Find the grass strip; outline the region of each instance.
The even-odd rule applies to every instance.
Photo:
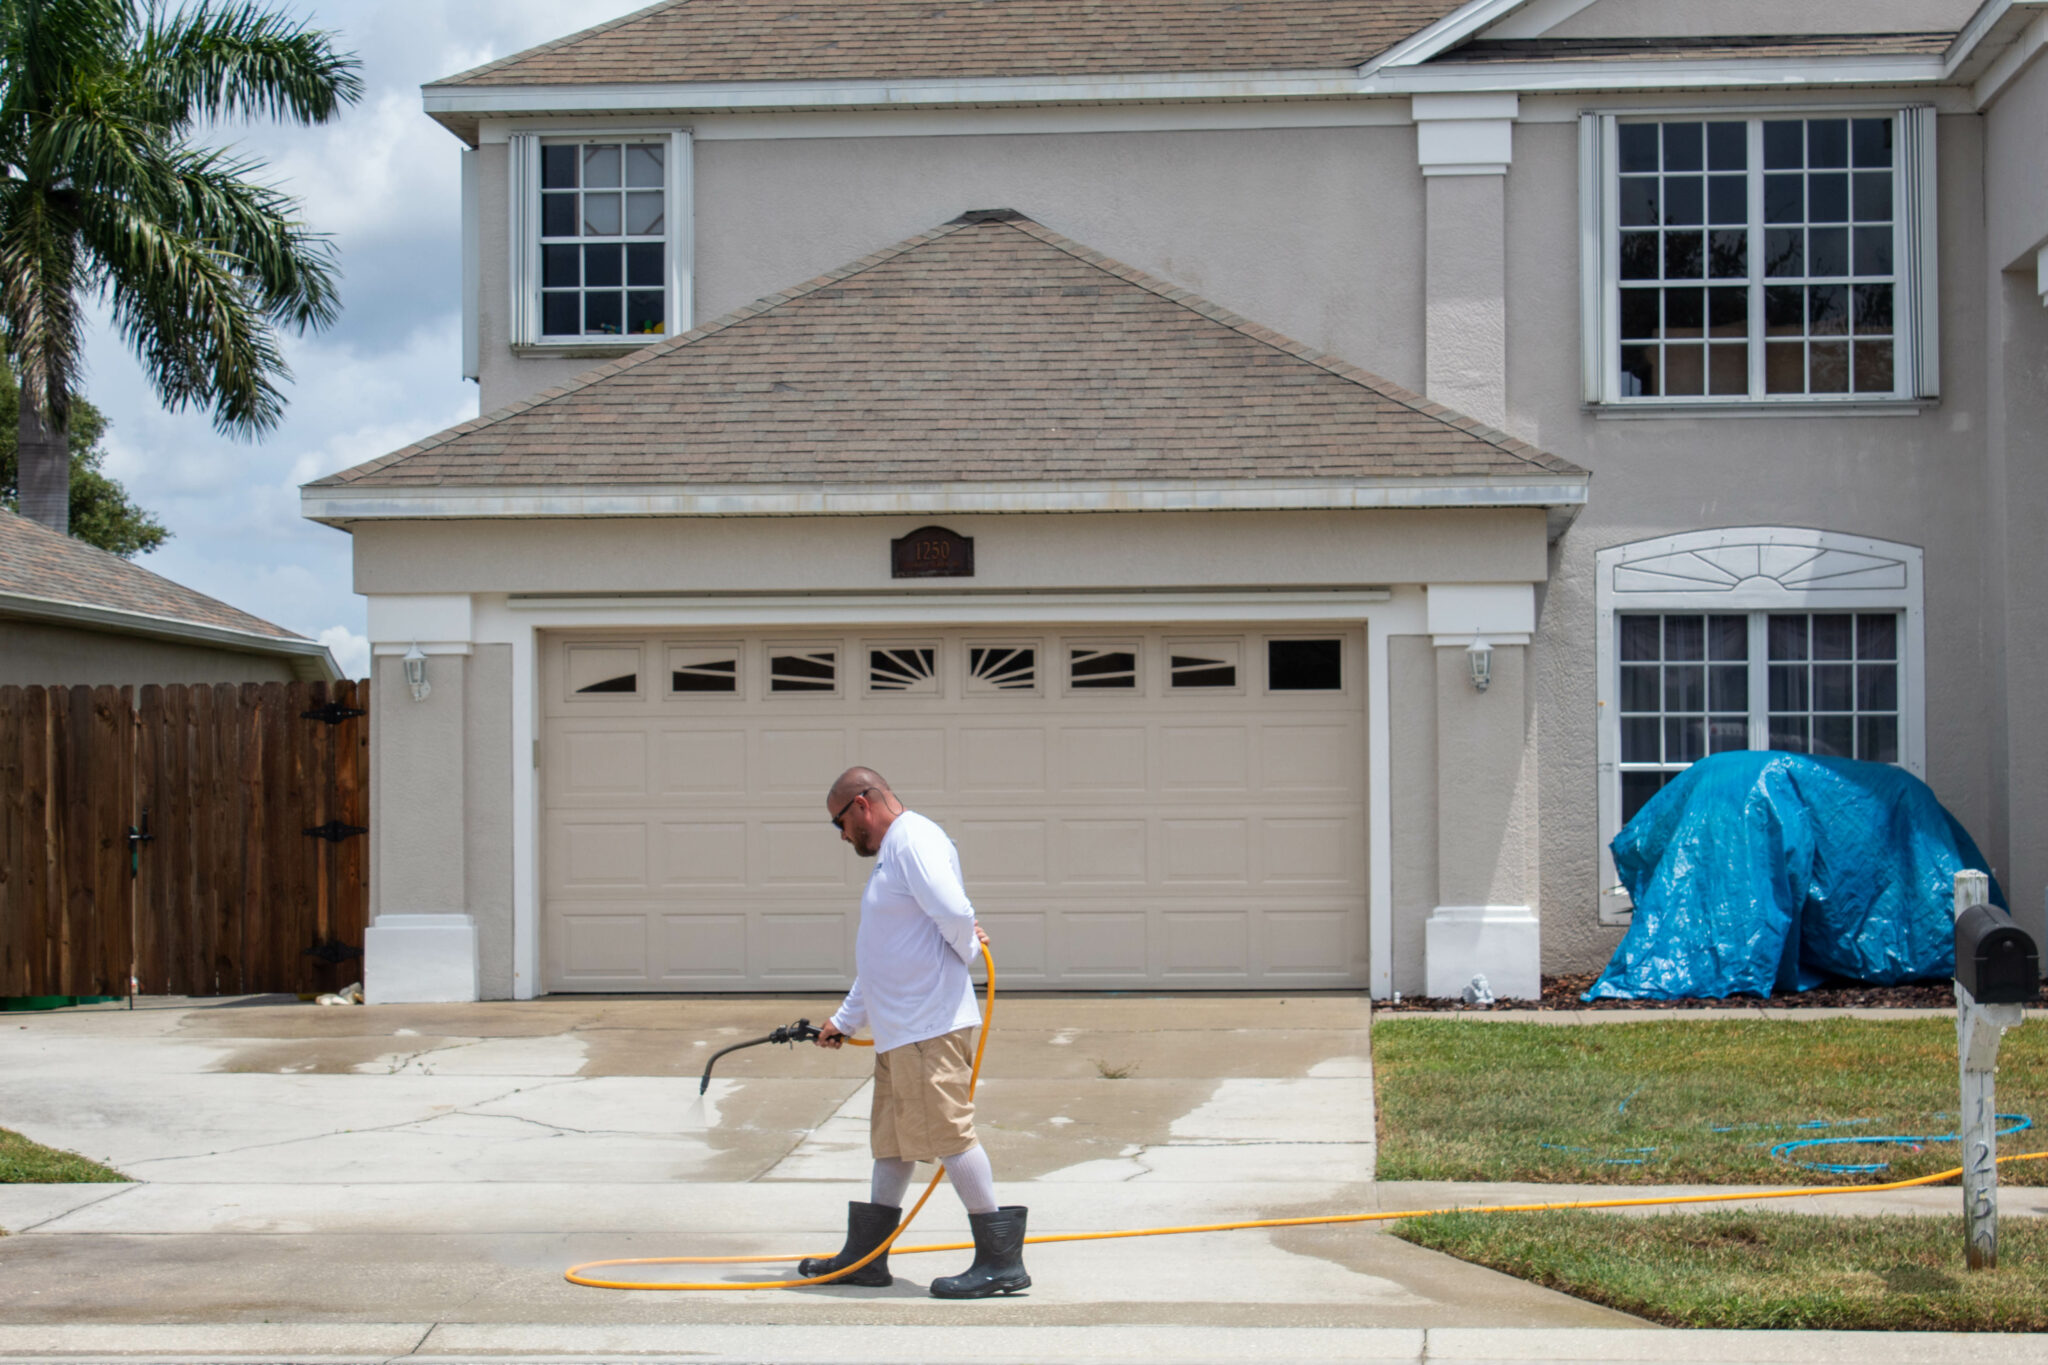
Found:
[[[2032,1219],[2002,1219],[1998,1270],[1966,1271],[1959,1209],[1956,1218],[1898,1216],[1852,1217],[1737,1211],[1634,1217],[1583,1211],[1497,1215],[1449,1214],[1395,1223],[1391,1231],[1405,1240],[1578,1297],[1668,1325],[1687,1328],[2001,1332],[2048,1332],[2048,1224]]]
[[[127,1182],[130,1178],[106,1166],[74,1153],[53,1149],[34,1142],[13,1131],[0,1128],[0,1184],[37,1183],[104,1183]]]
[[[1683,1183],[1789,1185],[1877,1183],[1923,1175],[1961,1164],[1954,1141],[1907,1145],[1838,1141],[1894,1135],[1954,1135],[1958,1080],[1954,1024],[1948,1019],[1696,1020],[1564,1025],[1384,1017],[1373,1020],[1372,1042],[1378,1103],[1378,1177],[1383,1180],[1523,1181],[1620,1185]],[[1998,1110],[2032,1116],[2036,1127],[2000,1139],[2000,1155],[2048,1149],[2048,1026],[2008,1033],[1999,1052]],[[2048,1161],[2005,1166],[2001,1182],[2048,1185]],[[1812,1169],[1825,1164],[1884,1166],[1864,1172]],[[1779,1144],[1814,1140],[1831,1143],[1773,1153]]]

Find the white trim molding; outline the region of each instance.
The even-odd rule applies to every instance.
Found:
[[[427,487],[308,485],[301,489],[302,516],[334,526],[358,520],[577,517],[894,515],[1116,511],[1342,510],[1373,508],[1432,508],[1541,507],[1576,515],[1589,496],[1589,476],[1544,474],[1534,469],[1527,475],[1464,478],[1028,481],[965,482],[929,485],[727,485]]]
[[[1425,177],[1455,175],[1504,175],[1512,161],[1513,126],[1518,114],[1518,97],[1513,94],[1427,94],[1412,96],[1411,109],[1417,129],[1417,158]]]
[[[1926,774],[1924,552],[1920,547],[1812,528],[1773,526],[1746,526],[1697,531],[1607,547],[1595,553],[1596,735],[1599,849],[1599,921],[1605,925],[1627,924],[1632,906],[1617,884],[1610,846],[1621,825],[1619,668],[1615,619],[1622,612],[1763,613],[1773,611],[1898,611],[1902,618],[1899,645],[1899,765],[1923,780]],[[1766,660],[1752,647],[1750,661],[1752,709],[1757,706]],[[1751,748],[1767,748],[1769,736],[1751,724]]]

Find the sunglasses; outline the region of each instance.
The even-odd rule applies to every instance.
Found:
[[[873,788],[864,788],[858,792],[841,808],[837,814],[831,817],[831,823],[834,828],[842,833],[844,832],[843,820],[855,802],[871,792]]]

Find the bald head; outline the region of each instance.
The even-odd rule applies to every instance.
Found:
[[[828,788],[827,801],[835,809],[864,789],[886,796],[893,797],[893,792],[884,778],[872,769],[860,765],[848,769]]]

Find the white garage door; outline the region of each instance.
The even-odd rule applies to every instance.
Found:
[[[547,988],[559,991],[837,989],[851,979],[859,891],[868,870],[827,824],[823,792],[840,771],[857,762],[880,770],[910,807],[941,821],[959,846],[969,892],[994,941],[1004,986],[1251,988],[1365,985],[1367,978],[1364,696],[1361,639],[1350,630],[1200,628],[736,635],[553,636],[545,647],[543,952]]]

